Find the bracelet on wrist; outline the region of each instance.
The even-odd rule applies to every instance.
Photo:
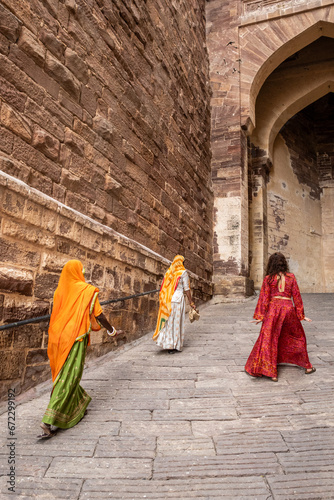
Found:
[[[107,334],[110,336],[115,336],[117,333],[116,329],[113,327],[112,326],[112,330],[111,333],[108,329],[107,332]]]

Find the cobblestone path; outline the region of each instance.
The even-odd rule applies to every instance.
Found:
[[[303,370],[292,366],[280,366],[278,384],[266,378],[254,379],[245,374],[244,365],[261,327],[249,323],[255,306],[254,300],[241,304],[210,305],[203,308],[200,321],[187,326],[186,339],[183,352],[172,355],[158,349],[149,335],[124,348],[121,352],[108,354],[86,369],[82,383],[93,399],[83,420],[72,429],[60,432],[50,440],[38,441],[39,423],[48,401],[50,385],[39,388],[34,398],[19,405],[16,411],[17,425],[16,456],[17,464],[16,493],[7,495],[8,451],[5,445],[1,447],[2,474],[0,499],[22,498],[86,500],[105,499],[208,499],[241,500],[334,499],[334,376],[333,295],[306,294],[304,298],[306,313],[315,321],[304,324],[307,336],[310,359],[317,369],[316,373],[306,376]],[[7,413],[0,417],[3,444],[7,442]]]

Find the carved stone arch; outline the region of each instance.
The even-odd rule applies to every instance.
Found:
[[[269,144],[268,151],[268,155],[270,160],[272,161],[273,153],[273,145],[276,138],[280,130],[289,119],[295,115],[300,111],[316,101],[330,92],[333,92],[334,88],[334,80],[330,80],[325,82],[321,85],[315,88],[310,92],[302,96],[297,100],[291,103],[278,118],[275,122],[270,132],[268,144]]]
[[[265,21],[256,25],[242,26],[239,31],[240,56],[241,60],[240,79],[241,126],[251,131],[256,124],[255,107],[257,97],[262,86],[269,75],[287,58],[322,36],[334,38],[334,9],[320,8],[311,12],[299,13],[295,15]]]
[[[257,95],[255,111],[256,126],[249,136],[251,147],[250,176],[252,191],[250,203],[250,255],[253,260],[250,267],[250,275],[256,287],[260,286],[268,254],[278,250],[284,252],[292,260],[293,272],[300,271],[302,288],[313,286],[313,291],[320,292],[333,290],[334,274],[331,270],[333,260],[328,242],[333,245],[333,232],[327,227],[333,227],[334,173],[332,156],[333,144],[333,99],[334,83],[334,60],[331,56],[334,52],[334,37],[321,36],[312,41],[278,66],[267,78]],[[319,105],[319,101],[329,103],[327,118],[313,112]],[[270,172],[263,167],[269,164],[273,166]],[[309,261],[318,262],[313,268]]]
[[[266,112],[257,120],[257,126],[254,130],[251,136],[251,143],[255,146],[267,151],[269,160],[272,161],[273,157],[273,145],[280,130],[288,120],[300,111],[327,94],[334,91],[334,67],[333,70],[333,78],[329,79],[325,75],[317,80],[310,76],[310,81],[306,80],[301,81],[297,94],[292,90],[290,94],[286,88],[280,89],[281,93],[285,93],[285,97],[284,108],[281,100],[276,101],[275,105],[269,108],[265,108]],[[258,106],[261,107],[261,101]]]

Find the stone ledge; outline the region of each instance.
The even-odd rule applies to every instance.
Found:
[[[142,268],[143,261],[138,262],[135,258],[135,253],[139,253],[150,259],[153,259],[163,266],[170,266],[170,261],[147,247],[127,237],[81,213],[48,196],[34,188],[30,187],[22,181],[15,178],[3,172],[0,172],[0,185],[22,196],[25,200],[26,205],[32,202],[35,204],[45,208],[56,214],[57,219],[62,223],[68,222],[72,229],[76,223],[85,231],[85,234],[81,234],[80,245],[90,250],[94,250],[94,242],[92,247],[86,243],[93,238],[92,233],[96,233],[96,237],[106,237],[115,243],[132,251],[132,259],[128,258],[127,263],[133,267],[138,268]],[[190,276],[206,287],[212,288],[213,283],[189,271]],[[122,261],[128,257],[127,254],[121,254],[122,248],[111,257],[119,261],[122,255]],[[108,256],[109,252],[101,242],[101,246],[97,251]],[[67,238],[72,241],[74,235],[71,230],[69,234],[61,234],[62,238]],[[32,218],[28,222],[39,227],[42,225],[39,218],[37,218],[35,225]],[[51,218],[51,213],[50,216],[46,218],[48,222]],[[161,267],[158,274],[163,272]],[[14,217],[18,218],[17,213]],[[151,267],[150,271],[154,272]]]

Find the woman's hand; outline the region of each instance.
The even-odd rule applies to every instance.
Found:
[[[107,333],[109,336],[114,337],[116,336],[118,332],[117,331],[113,326],[111,332],[108,328],[107,331]]]
[[[312,322],[312,319],[308,318],[309,317],[304,317],[304,320],[308,322]]]
[[[256,325],[262,322],[262,320],[251,320],[250,323],[255,323]]]
[[[199,311],[196,307],[195,303],[191,302],[193,303],[190,303],[190,305],[192,308],[193,309],[198,313],[199,313]]]

